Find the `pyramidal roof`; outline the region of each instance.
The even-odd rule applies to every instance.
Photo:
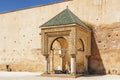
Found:
[[[81,26],[86,28],[89,29],[91,28],[89,27],[83,23],[80,19],[67,8],[67,9],[64,10],[60,13],[45,23],[40,27],[56,26],[61,25],[73,24],[77,24],[81,25]]]

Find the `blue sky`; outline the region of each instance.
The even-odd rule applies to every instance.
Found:
[[[12,10],[17,10],[18,9],[25,8],[38,5],[45,4],[49,4],[49,3],[61,1],[62,0],[1,0],[0,3],[0,12],[4,12]]]

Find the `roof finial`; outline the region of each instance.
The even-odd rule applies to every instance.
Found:
[[[67,4],[66,9],[68,9],[68,5]]]

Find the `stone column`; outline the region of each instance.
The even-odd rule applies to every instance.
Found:
[[[61,58],[63,58],[61,54],[60,57],[60,63],[59,70],[62,70],[62,66],[63,62],[62,61],[63,59]]]
[[[71,54],[71,74],[76,74],[76,65],[75,54]]]
[[[60,59],[60,63],[59,70],[62,70],[63,62],[63,51],[61,50],[59,50]]]
[[[52,75],[54,72],[54,48],[52,51]]]
[[[84,61],[85,73],[88,73],[88,57],[86,56],[84,56]]]
[[[45,60],[46,63],[45,67],[45,71],[48,75],[49,71],[49,66],[48,55],[45,56],[46,62]]]

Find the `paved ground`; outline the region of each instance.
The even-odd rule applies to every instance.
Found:
[[[101,76],[103,75],[99,76],[82,76],[78,78],[74,79],[76,78],[62,78],[58,77],[60,78],[56,77],[43,77],[39,76],[42,75],[38,72],[34,73],[26,72],[0,72],[0,80],[120,80],[120,76],[118,75],[105,75]]]

